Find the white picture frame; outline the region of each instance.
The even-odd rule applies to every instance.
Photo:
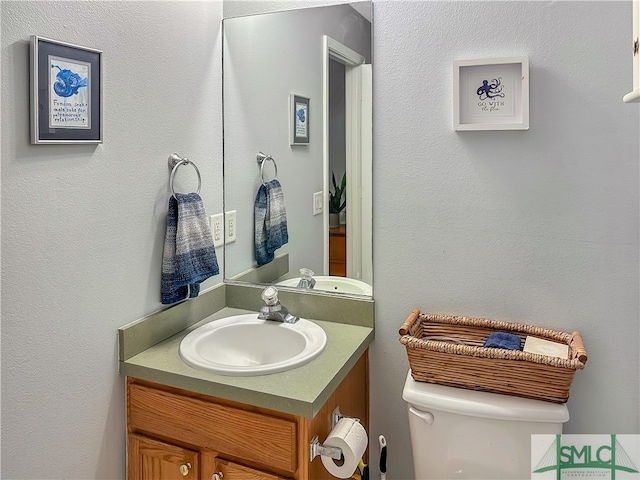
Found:
[[[527,56],[492,59],[458,60],[453,62],[453,76],[454,130],[459,131],[490,130],[529,130],[529,61]]]
[[[290,94],[289,102],[290,106],[290,114],[289,112],[290,122],[289,128],[290,136],[290,145],[307,145],[310,143],[309,128],[309,107],[310,99],[296,94]]]

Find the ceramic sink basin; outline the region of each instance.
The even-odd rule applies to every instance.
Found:
[[[320,326],[306,319],[301,319],[294,324],[287,324],[269,320],[259,320],[256,313],[228,317],[205,324],[186,335],[180,344],[179,352],[183,361],[194,368],[230,376],[253,376],[281,372],[296,368],[309,362],[321,354],[326,345],[327,335]]]
[[[372,287],[366,283],[360,280],[345,277],[331,276],[314,276],[316,283],[313,289],[316,290],[340,292],[345,293],[367,295],[372,296]],[[293,278],[279,282],[278,285],[284,286],[295,287],[298,285],[300,278]]]

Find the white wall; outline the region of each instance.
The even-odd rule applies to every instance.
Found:
[[[226,18],[259,14],[270,12],[283,11],[295,9],[305,8],[348,3],[367,19],[371,22],[371,10],[369,0],[358,0],[354,2],[349,0],[225,0],[223,7],[223,16]]]
[[[221,2],[83,2],[1,2],[2,62],[2,479],[113,479],[125,477],[125,427],[123,378],[118,373],[116,328],[160,309],[160,269],[168,196],[168,157],[173,151],[192,159],[201,171],[203,200],[210,213],[222,210],[221,151],[221,79],[220,38]],[[104,144],[96,146],[29,145],[29,36],[34,34],[103,50]],[[192,191],[197,183],[192,169],[182,166],[175,185],[178,191]],[[221,282],[222,275],[207,281],[203,289]]]
[[[400,394],[408,364],[396,332],[413,307],[426,312],[459,314],[517,321],[582,332],[590,358],[585,370],[576,373],[568,406],[572,417],[564,430],[570,433],[639,433],[639,222],[639,105],[623,104],[621,98],[631,87],[631,2],[498,2],[374,1],[374,275],[377,337],[371,349],[371,439],[384,432],[388,439],[390,479],[411,479],[410,447],[405,406]],[[454,132],[452,126],[452,61],[464,59],[525,55],[530,56],[531,128],[525,132]]]

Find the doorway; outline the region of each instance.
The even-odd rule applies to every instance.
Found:
[[[372,208],[371,188],[363,188],[363,184],[371,186],[372,156],[371,142],[372,128],[372,86],[371,65],[364,64],[365,57],[325,35],[324,39],[323,98],[323,133],[324,139],[323,154],[324,188],[328,204],[328,191],[333,188],[333,173],[339,186],[343,175],[346,174],[346,209],[338,231],[329,228],[328,207],[324,209],[325,237],[325,274],[331,274],[331,233],[344,234],[345,266],[344,275],[351,278],[359,279],[372,284],[372,234],[371,216]]]

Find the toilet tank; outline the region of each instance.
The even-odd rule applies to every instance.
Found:
[[[458,479],[481,480],[511,480],[531,478],[531,434],[558,434],[562,432],[562,424],[570,418],[566,405],[522,398],[513,396],[468,390],[414,381],[409,370],[403,392],[403,398],[408,403],[409,421],[415,476],[415,480],[441,480]]]

